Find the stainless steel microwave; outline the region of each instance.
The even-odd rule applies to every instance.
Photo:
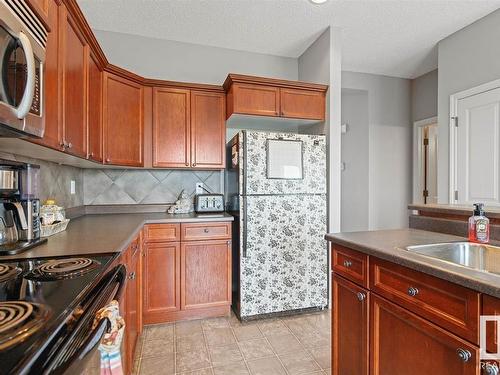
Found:
[[[44,111],[44,81],[43,77],[46,45],[47,41],[47,30],[32,10],[24,0],[0,0],[0,136],[7,137],[43,137],[44,131],[44,123],[43,119]]]

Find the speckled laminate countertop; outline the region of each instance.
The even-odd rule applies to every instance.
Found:
[[[466,238],[415,229],[402,229],[400,230],[391,230],[351,232],[327,234],[326,239],[332,242],[367,254],[376,257],[431,275],[441,278],[468,288],[500,298],[500,275],[479,271],[405,250],[407,246],[449,242],[466,241]]]
[[[233,221],[233,217],[227,213],[215,214],[184,214],[150,213],[139,213],[137,214],[109,214],[87,215],[71,220],[66,231],[59,233],[48,238],[48,242],[16,255],[8,256],[1,256],[2,260],[31,258],[36,257],[48,257],[116,253],[124,250],[145,224],[160,223],[181,223],[198,222]]]

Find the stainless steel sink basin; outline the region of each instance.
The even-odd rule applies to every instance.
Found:
[[[500,274],[500,247],[489,245],[465,242],[458,242],[456,243],[447,243],[423,245],[411,246],[407,247],[408,251],[439,259],[445,261],[482,271]]]

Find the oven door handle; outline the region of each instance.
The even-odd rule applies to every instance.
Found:
[[[33,100],[34,96],[35,87],[36,71],[34,53],[29,39],[26,34],[21,31],[18,36],[20,42],[26,57],[27,75],[26,87],[19,105],[15,110],[15,113],[18,119],[24,119],[28,114],[32,105]]]
[[[100,320],[97,326],[94,331],[88,338],[77,353],[75,353],[74,358],[82,359],[88,355],[92,351],[100,344],[102,339],[111,327],[111,322],[106,316]]]

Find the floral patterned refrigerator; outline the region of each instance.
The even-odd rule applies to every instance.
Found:
[[[236,217],[233,230],[233,308],[241,319],[245,320],[269,314],[301,312],[326,307],[328,303],[328,259],[327,244],[324,238],[327,229],[326,168],[326,136],[254,131],[240,131],[228,144],[226,178],[226,198],[229,204],[229,209]]]

